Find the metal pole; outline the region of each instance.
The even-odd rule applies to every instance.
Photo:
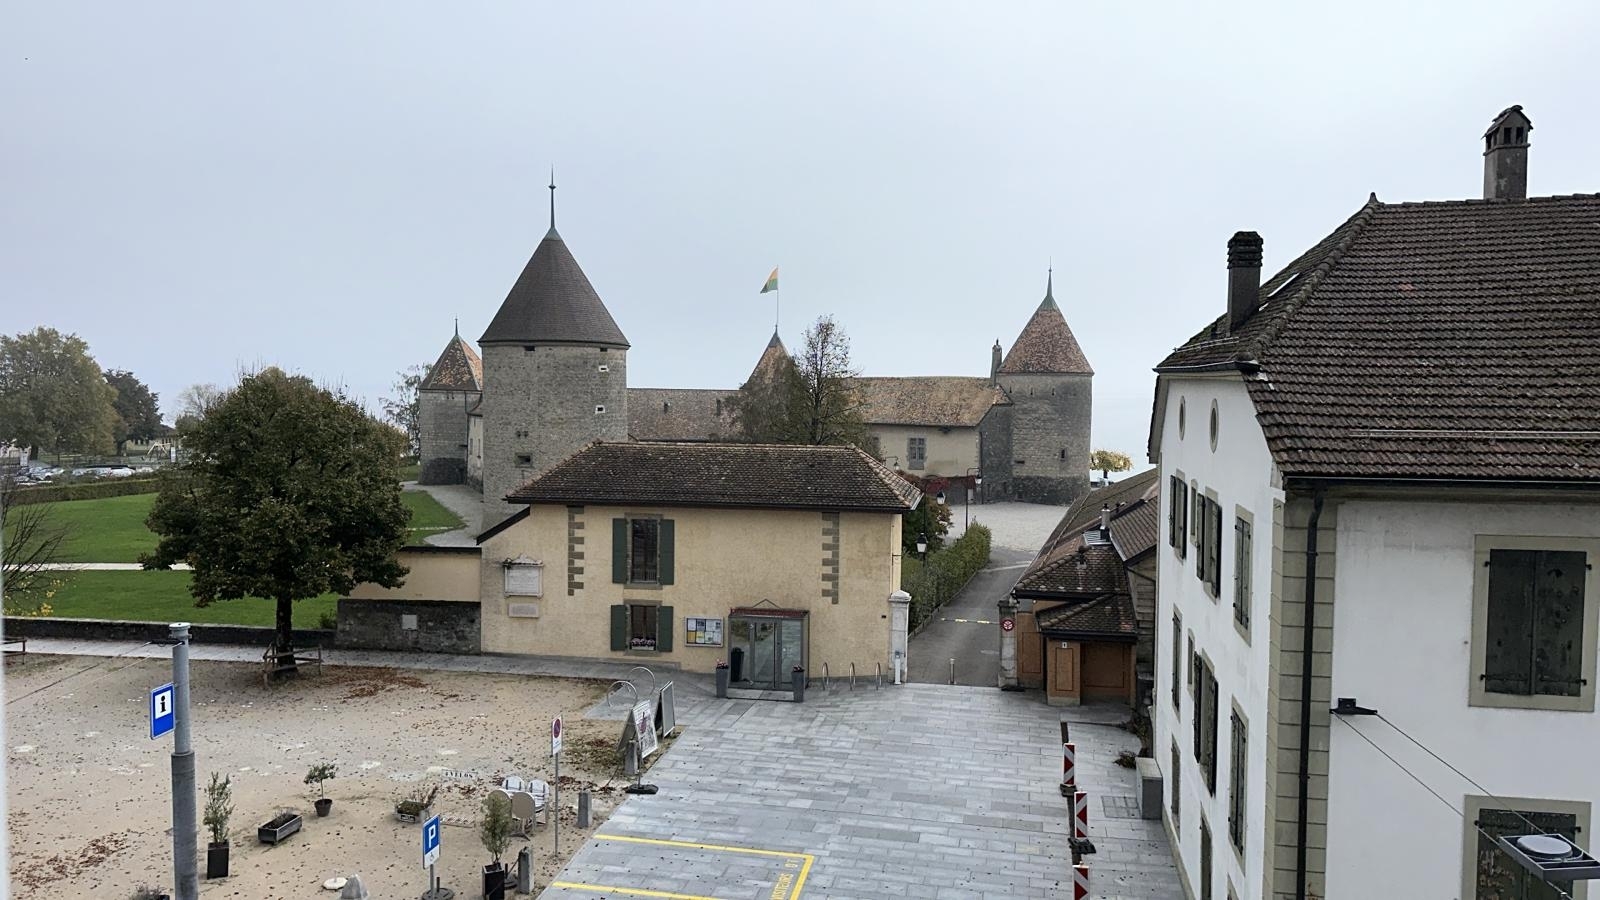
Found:
[[[554,757],[554,783],[552,789],[551,816],[555,855],[559,860],[559,766],[560,754],[556,753]]]
[[[955,658],[950,658],[950,667],[949,684],[955,684]]]
[[[170,624],[169,638],[173,641],[174,727],[174,744],[171,756],[173,830],[172,835],[176,900],[199,900],[197,868],[198,852],[197,834],[195,761],[191,742],[189,660],[189,623],[179,622]]]

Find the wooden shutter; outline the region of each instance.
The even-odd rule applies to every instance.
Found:
[[[1586,554],[1581,551],[1541,551],[1538,555],[1533,594],[1533,620],[1534,693],[1558,696],[1580,696],[1583,684],[1583,632],[1587,626],[1584,620],[1584,587],[1587,573]]]
[[[1219,697],[1218,684],[1213,673],[1208,669],[1206,673],[1207,706],[1206,765],[1207,785],[1212,794],[1215,795],[1218,749],[1218,711]]]
[[[1208,542],[1208,569],[1211,592],[1214,597],[1220,597],[1220,557],[1222,510],[1221,504],[1208,498],[1207,508],[1209,513]]]
[[[624,651],[629,649],[628,632],[629,619],[627,606],[623,604],[611,605],[611,650],[616,651]]]
[[[612,578],[614,583],[626,583],[628,575],[628,547],[629,539],[627,518],[613,518],[612,551]]]
[[[657,631],[657,652],[670,652],[673,648],[674,631],[673,620],[673,607],[662,606],[658,608]]]
[[[670,585],[674,583],[675,552],[675,527],[674,520],[668,519],[662,519],[659,523],[658,536],[659,564],[658,583],[662,585]]]
[[[1491,549],[1489,559],[1484,686],[1486,692],[1529,694],[1533,692],[1533,590],[1539,551],[1525,550]]]

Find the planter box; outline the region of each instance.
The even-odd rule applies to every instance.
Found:
[[[267,823],[258,828],[258,838],[261,843],[272,844],[278,843],[301,829],[303,820],[301,814],[285,812],[277,816]]]
[[[431,817],[431,806],[423,808],[420,812],[414,814],[401,811],[397,809],[395,814],[397,819],[406,823],[417,824]]]
[[[229,873],[229,856],[230,844],[226,842],[210,842],[207,849],[205,878],[210,879],[227,877]]]

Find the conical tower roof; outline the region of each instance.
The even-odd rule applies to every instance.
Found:
[[[749,380],[770,379],[786,365],[792,366],[793,362],[778,334],[775,330],[757,363],[751,373]]]
[[[1075,338],[1053,296],[1053,272],[1047,279],[1047,295],[1023,329],[998,369],[998,374],[1074,374],[1093,375],[1093,370]]]
[[[418,390],[463,391],[481,391],[483,387],[482,363],[478,353],[458,333],[453,336],[429,371],[428,376],[419,384]]]
[[[625,349],[630,345],[558,233],[553,226],[538,246],[480,340],[479,344],[574,344]]]

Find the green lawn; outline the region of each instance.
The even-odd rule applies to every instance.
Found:
[[[165,622],[184,621],[203,623],[273,626],[275,604],[269,600],[250,598],[220,602],[206,607],[196,607],[188,591],[191,573],[178,571],[80,571],[64,574],[66,581],[49,602],[53,617]],[[321,615],[335,612],[337,598],[334,594],[295,602],[293,613],[294,625],[300,628],[317,628]]]
[[[139,554],[155,549],[156,537],[144,524],[155,501],[155,493],[91,500],[63,501],[49,504],[53,521],[66,525],[68,533],[60,558],[61,562],[137,562]],[[463,527],[462,521],[425,492],[409,491],[402,493],[402,500],[411,512],[410,541],[419,544],[427,536]]]

